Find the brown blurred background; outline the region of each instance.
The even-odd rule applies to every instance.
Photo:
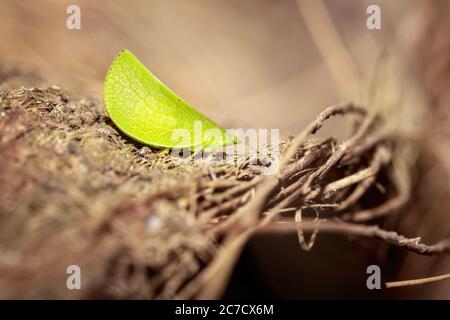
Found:
[[[229,1],[209,0],[183,1],[144,0],[122,1],[25,1],[1,0],[0,42],[0,58],[2,66],[32,69],[53,83],[100,100],[102,84],[106,71],[116,54],[123,48],[129,49],[165,83],[178,94],[227,127],[281,128],[283,136],[297,133],[317,112],[326,106],[343,100],[364,98],[365,85],[359,82],[350,89],[347,83],[354,79],[354,69],[368,80],[382,49],[399,34],[402,40],[410,38],[417,28],[399,29],[404,16],[421,10],[422,1],[376,1],[382,9],[382,30],[371,31],[366,28],[366,8],[372,1],[348,0],[326,1],[325,4],[350,57],[343,57],[331,46],[328,51],[329,58],[341,63],[344,72],[336,79],[323,59],[301,13],[300,8],[319,23],[316,28],[323,27],[315,18],[318,5],[313,1],[233,0]],[[81,7],[81,30],[66,29],[67,8],[72,3]],[[345,85],[335,80],[346,80]],[[354,66],[347,66],[350,59]]]
[[[63,87],[81,96],[100,101],[104,76],[115,55],[123,48],[129,49],[165,83],[178,94],[225,127],[279,128],[283,137],[298,133],[324,107],[342,101],[367,101],[375,67],[383,63],[382,53],[393,44],[402,48],[405,60],[414,59],[416,41],[422,37],[430,4],[425,0],[368,1],[356,0],[317,1],[273,0],[178,0],[88,1],[0,0],[0,67],[4,69],[19,69],[36,72],[50,83]],[[293,235],[257,236],[248,244],[233,276],[225,297],[330,298],[399,297],[450,298],[450,285],[443,283],[399,293],[394,291],[380,295],[365,289],[365,267],[378,261],[372,242],[352,242],[340,236],[321,236],[318,244],[311,253],[301,252]],[[368,4],[378,4],[382,11],[382,30],[367,30],[366,25]],[[66,9],[71,3],[81,7],[81,30],[67,30],[66,25]],[[398,265],[405,256],[393,254],[382,269],[387,278],[398,272]],[[404,277],[425,276],[423,268],[418,267],[400,275]],[[439,259],[440,267],[433,271],[448,272],[448,260]],[[421,258],[412,263],[431,265],[430,258]],[[325,128],[324,134],[334,134],[338,131],[335,126]]]

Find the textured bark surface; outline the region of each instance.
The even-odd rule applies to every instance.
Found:
[[[170,226],[170,233],[186,229],[183,213],[188,204],[186,196],[192,192],[193,181],[205,174],[199,167],[191,166],[174,170],[174,163],[167,163],[167,155],[137,144],[119,133],[109,122],[100,106],[84,101],[73,100],[63,91],[55,87],[43,89],[25,88],[5,89],[16,84],[15,74],[7,74],[0,98],[0,164],[2,168],[0,176],[0,240],[2,253],[0,263],[0,287],[8,289],[2,291],[2,297],[58,297],[72,294],[65,287],[65,270],[68,265],[75,264],[85,270],[82,295],[89,296],[98,284],[104,286],[107,275],[114,284],[114,274],[108,274],[109,267],[122,249],[136,260],[145,259],[147,268],[157,267],[166,262],[170,253],[186,246],[194,249],[202,246],[205,240],[200,233],[181,239],[175,237],[162,241],[171,234],[160,235],[159,241],[145,242],[145,231],[165,219]],[[161,217],[152,220],[152,208],[160,206]],[[110,240],[113,228],[115,233],[114,240]],[[25,83],[24,77],[19,76],[21,83]],[[139,253],[132,250],[139,246]]]

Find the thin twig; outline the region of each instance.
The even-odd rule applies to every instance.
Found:
[[[315,229],[314,229],[309,242],[306,242],[304,236],[302,225],[302,209],[297,209],[295,215],[295,221],[297,225],[298,226],[297,231],[299,242],[301,248],[306,251],[310,251],[312,248],[315,242],[319,229],[319,225],[322,221],[318,219],[318,214],[314,220],[316,224],[316,225]]]
[[[448,279],[450,279],[450,272],[449,274],[445,274],[443,275],[424,278],[418,279],[399,281],[390,282],[386,282],[386,288],[390,288],[408,286],[418,285],[441,281]]]
[[[343,222],[331,221],[320,222],[319,232],[325,232],[338,233],[378,239],[396,246],[402,247],[412,252],[423,255],[436,255],[446,253],[450,253],[450,239],[444,239],[432,245],[426,245],[420,242],[420,238],[409,239],[393,231],[388,231],[381,229],[377,226],[371,225],[363,225]],[[263,231],[274,231],[278,232],[283,231],[292,231],[296,224],[287,222],[288,223],[278,223],[267,226],[267,224],[261,226]],[[317,227],[317,223],[313,220],[301,222],[303,230],[313,230]]]

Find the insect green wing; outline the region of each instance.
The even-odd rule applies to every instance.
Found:
[[[151,73],[129,50],[122,50],[113,62],[106,76],[103,93],[105,106],[109,116],[117,127],[128,136],[142,143],[159,148],[191,148],[201,144],[202,149],[212,146],[223,146],[237,141],[226,134],[225,130],[206,117],[180,98]]]

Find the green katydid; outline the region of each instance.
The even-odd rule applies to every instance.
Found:
[[[103,94],[105,106],[108,114],[117,127],[128,136],[142,143],[159,148],[193,148],[200,145],[202,149],[212,146],[221,146],[238,142],[230,136],[224,130],[180,98],[158,79],[128,50],[122,50],[114,60],[106,76]],[[180,136],[173,133],[179,130],[184,130],[189,138],[180,142]],[[200,123],[202,133],[200,137],[195,132]],[[210,131],[216,134],[204,134]]]

